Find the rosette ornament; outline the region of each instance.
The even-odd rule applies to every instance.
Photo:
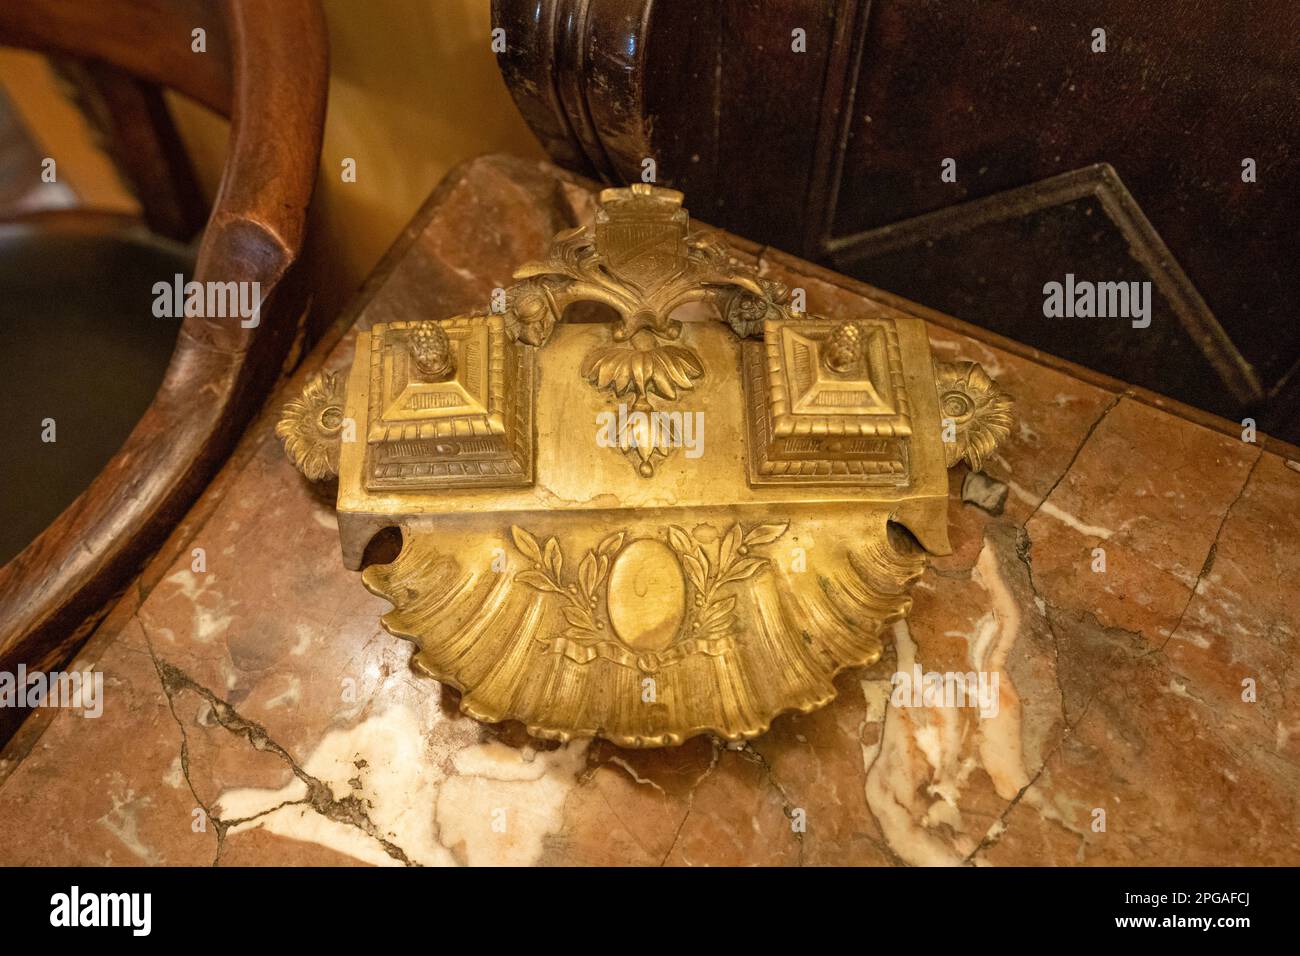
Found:
[[[992,379],[979,364],[972,362],[936,363],[935,370],[945,437],[946,464],[950,468],[963,458],[974,472],[980,470],[985,460],[991,456],[998,444],[1009,436],[1013,420],[1012,413],[1013,401]]]
[[[309,381],[299,396],[286,403],[274,431],[283,442],[287,456],[303,475],[314,482],[338,476],[340,439],[344,421],[344,388],[336,373],[320,372]]]

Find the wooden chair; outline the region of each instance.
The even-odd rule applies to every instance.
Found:
[[[141,90],[172,89],[231,119],[230,146],[221,184],[197,252],[194,281],[259,282],[263,298],[259,324],[247,328],[237,319],[185,317],[161,387],[122,447],[75,502],[0,571],[0,671],[59,667],[93,627],[105,607],[162,541],[215,472],[280,373],[304,321],[305,290],[298,264],[303,246],[307,209],[317,175],[327,92],[328,54],[324,21],[316,0],[30,0],[0,6],[0,43],[80,59],[92,70],[120,71],[142,81]],[[193,52],[191,42],[195,30],[205,30],[206,53]]]

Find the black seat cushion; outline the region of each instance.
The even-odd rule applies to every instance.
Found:
[[[153,285],[160,281],[171,282],[176,274],[192,275],[192,258],[187,248],[120,224],[77,228],[68,223],[0,224],[0,442],[0,565],[19,553],[85,489],[122,444],[153,399],[172,355],[181,318],[155,318]],[[45,419],[54,419],[55,442],[42,441]]]

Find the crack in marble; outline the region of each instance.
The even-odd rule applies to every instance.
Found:
[[[1031,555],[1032,541],[1025,530],[1021,529],[1017,537],[1016,554],[1026,568],[1027,582],[1036,599],[1043,603],[1043,614],[1054,648],[1053,676],[1061,697],[1060,714],[1064,727],[1060,736],[1030,781],[1009,803],[985,837],[967,859],[974,865],[979,855],[999,843],[1010,829],[1007,819],[1015,808],[1029,794],[1051,762],[1063,749],[1068,740],[1083,725],[1102,690],[1114,683],[1108,673],[1103,675],[1104,683],[1088,695],[1077,718],[1071,721],[1066,707],[1064,687],[1061,680],[1059,635],[1052,615],[1066,616],[1068,612],[1049,601],[1040,594],[1034,581]],[[1078,852],[1080,863],[1088,840],[1087,832],[1076,830],[1054,815],[1044,815],[1040,813],[1040,817],[1079,837],[1080,841]],[[1094,625],[1098,631],[1107,634],[1117,631],[1134,640],[1142,640],[1142,634],[1104,625],[1093,615]],[[1022,540],[1026,543],[1022,552],[1021,545]]]
[[[224,841],[225,828],[219,816],[214,813],[211,807],[202,800],[190,776],[188,733],[175,708],[175,703],[159,668],[159,661],[154,651],[151,639],[144,624],[139,618],[139,609],[132,615],[140,625],[146,644],[147,652],[159,676],[160,685],[167,700],[168,708],[181,734],[181,744],[179,758],[181,774],[194,800],[203,811],[207,820],[213,822],[217,842],[215,854],[211,866],[215,867],[218,863]]]
[[[1073,453],[1068,463],[1051,485],[1021,525],[1021,529],[1025,528],[1051,496],[1059,485],[1071,471],[1084,448],[1088,444],[1096,430],[1100,425],[1125,396],[1125,393],[1116,393],[1100,414],[1089,426]]]
[[[1078,618],[1082,623],[1090,617],[1096,632],[1107,636],[1122,635],[1129,644],[1146,644],[1146,637],[1140,632],[1102,623],[1093,612],[1066,610],[1047,600],[1039,591],[1034,579],[1032,563],[1032,540],[1023,527],[1017,537],[1016,553],[1026,570],[1028,584],[1036,599],[1042,602],[1042,610],[1054,645],[1055,657],[1054,677],[1062,697],[1062,717],[1066,729],[1033,778],[1007,806],[988,835],[966,859],[971,862],[1002,839],[1008,830],[1006,820],[1014,808],[1027,797],[1052,760],[1084,723],[1098,697],[1117,683],[1108,672],[1102,674],[1102,683],[1087,697],[1077,718],[1070,720],[1064,706],[1064,689],[1061,683],[1059,634],[1054,616]],[[1226,752],[1241,759],[1242,755],[1223,734],[1221,716],[1214,706],[1193,691],[1191,679],[1174,671],[1163,652],[1167,643],[1178,630],[1202,580],[1212,568],[1218,542],[1232,510],[1241,499],[1263,454],[1261,449],[1232,501],[1225,510],[1201,570],[1175,627],[1162,644],[1131,655],[1133,660],[1160,658],[1157,664],[1171,683],[1169,692],[1177,693],[1201,704],[1209,718],[1204,731]],[[1056,824],[1080,838],[1080,855],[1088,843],[1088,833],[1067,826],[1064,820],[1047,815],[1048,822]],[[1279,755],[1262,750],[1265,755],[1275,758]]]
[[[1017,559],[1023,564],[1026,572],[1026,582],[1034,596],[1036,602],[1041,602],[1041,611],[1053,644],[1053,675],[1060,698],[1060,711],[1062,719],[1068,729],[1071,725],[1068,713],[1066,692],[1061,680],[1061,667],[1060,640],[1050,611],[1059,610],[1041,594],[1036,584],[1032,564],[1032,539],[1027,530],[1027,523],[1018,530],[1014,548]]]
[[[1217,556],[1217,546],[1232,511],[1242,498],[1258,465],[1263,458],[1265,452],[1260,448],[1235,496],[1224,512],[1197,577],[1175,624],[1157,650],[1163,651],[1181,627],[1186,614],[1197,595],[1200,585],[1211,569]]]
[[[1050,764],[1091,711],[1097,691],[1090,695],[1073,721],[1066,714],[1067,697],[1060,673],[1060,641],[1051,614],[1060,612],[1037,594],[1030,554],[1032,542],[1022,528],[1016,531],[1015,559],[993,539],[986,538],[972,578],[978,580],[994,601],[995,616],[1002,634],[998,642],[1006,642],[1000,656],[984,661],[972,645],[970,662],[978,667],[991,666],[1005,675],[1007,658],[1022,628],[1013,586],[1017,579],[1004,577],[1017,566],[1024,568],[1019,587],[1027,587],[1034,594],[1054,645],[1053,676],[1059,697],[1053,713],[1063,727],[1031,773],[1024,765],[1023,718],[1017,716],[1015,751],[999,750],[1009,744],[994,728],[981,730],[975,756],[962,756],[967,746],[964,736],[959,738],[960,750],[936,755],[924,754],[935,771],[956,774],[949,782],[960,785],[968,766],[981,766],[1005,801],[995,819],[973,843],[967,843],[965,832],[952,821],[928,834],[935,825],[929,818],[932,812],[914,806],[896,781],[892,786],[879,780],[874,792],[869,782],[867,790],[868,809],[881,825],[892,859],[898,856],[890,842],[890,830],[911,819],[911,829],[900,830],[898,835],[917,840],[906,863],[947,862],[958,865],[978,865],[981,854],[997,843],[1008,830],[1007,820],[1021,802],[1031,802],[1045,819],[1055,823],[1086,842],[1087,834],[1067,824],[1035,790]],[[870,746],[863,742],[863,727],[858,731],[869,781],[882,775],[900,774],[920,787],[915,768],[902,757],[897,738],[891,746],[891,725],[899,716],[892,705],[886,706],[881,724],[879,743]],[[903,725],[903,739],[915,746],[918,733],[937,727],[914,717]],[[896,811],[902,815],[888,824],[880,819],[882,809],[891,817]],[[906,637],[909,658],[916,656],[919,649]],[[928,788],[932,791],[941,779],[932,775]],[[890,765],[881,764],[887,752],[894,754]],[[942,737],[951,731],[944,722],[938,731]],[[956,793],[944,798],[956,809]],[[999,607],[1013,612],[1004,620]],[[903,640],[905,635],[898,635],[896,624],[896,640]],[[1015,787],[1008,793],[1005,784]],[[874,798],[880,806],[871,805]]]
[[[717,738],[711,738],[711,757],[710,764],[692,784],[687,792],[687,807],[674,832],[668,848],[659,863],[659,867],[664,867],[678,843],[683,829],[693,810],[695,795],[698,786],[713,773],[718,764],[720,756],[720,748]]]
[[[608,794],[599,789],[600,797],[605,807],[622,828],[628,834],[639,849],[648,856],[651,856],[650,850],[636,830],[629,826],[623,816],[610,800]],[[572,791],[566,797],[564,810],[567,811],[568,800],[572,797]]]
[[[335,798],[328,785],[304,771],[284,747],[274,741],[261,725],[242,717],[234,707],[180,669],[158,657],[147,629],[137,612],[135,616],[140,625],[172,715],[181,732],[181,770],[192,795],[216,829],[217,849],[212,865],[217,866],[230,828],[290,805],[306,805],[326,819],[356,828],[377,842],[389,856],[407,866],[416,865],[401,848],[381,835],[356,796],[350,795],[341,799]],[[283,801],[281,805],[240,820],[225,821],[200,798],[190,776],[188,732],[175,707],[175,694],[188,690],[206,701],[223,729],[246,742],[260,752],[270,752],[286,763],[294,775],[307,789],[307,796],[299,800]]]
[[[292,800],[286,800],[265,810],[240,818],[222,819],[222,823],[227,831],[271,815],[286,807],[310,804],[309,798],[304,798]]]
[[[745,758],[757,763],[762,770],[766,781],[781,799],[783,815],[793,823],[794,818],[793,814],[796,807],[790,799],[785,789],[777,778],[773,769],[765,757],[753,745],[752,741],[747,740],[739,753]],[[791,828],[791,833],[798,845],[799,850],[797,866],[804,866],[804,854],[805,850],[804,833]]]
[[[963,861],[963,865],[975,865],[977,855],[995,846],[1010,829],[1007,819],[1012,812],[1035,786],[1044,773],[1048,771],[1050,763],[1064,747],[1069,737],[1083,722],[1086,718],[1096,694],[1089,697],[1079,718],[1071,725],[1067,720],[1065,728],[1053,747],[1044,757],[1040,765],[1031,778],[1007,804],[999,814],[997,819],[988,829],[980,842]],[[1051,817],[1045,817],[1050,822],[1054,822],[1070,832],[1076,832],[1065,826],[1064,821]],[[1065,720],[1064,711],[1061,718]]]
[[[689,795],[688,805],[682,818],[674,832],[672,840],[668,848],[660,862],[659,867],[664,867],[671,856],[679,840],[682,830],[690,816],[693,809],[694,794],[693,790]]]

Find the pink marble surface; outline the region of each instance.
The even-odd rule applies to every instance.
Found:
[[[840,677],[838,700],[812,715],[779,717],[770,733],[736,750],[703,738],[671,751],[625,751],[601,742],[540,745],[514,725],[483,726],[457,712],[455,694],[409,670],[410,647],[378,624],[387,606],[341,566],[333,510],[286,462],[266,414],[144,585],[126,598],[82,656],[106,676],[105,714],[96,720],[61,710],[24,729],[0,763],[0,862],[7,864],[866,864],[1294,864],[1300,861],[1300,709],[1293,666],[1300,620],[1300,467],[1283,456],[934,324],[930,337],[937,357],[977,359],[1017,398],[1018,428],[985,471],[1008,490],[999,514],[962,500],[964,467],[953,472],[950,511],[954,554],[932,561],[876,667]],[[488,158],[456,171],[369,292],[361,324],[401,317],[414,301],[445,315],[480,303],[559,228],[591,211],[588,194],[541,165]],[[891,675],[918,663],[926,670],[995,672],[1000,679],[999,711],[891,705]],[[786,257],[753,250],[764,270],[806,288],[811,310],[837,316],[865,307],[860,289],[829,283]],[[345,367],[353,337],[307,364]],[[192,548],[203,548],[207,570],[194,572]],[[1105,571],[1094,571],[1096,548],[1105,549]]]

